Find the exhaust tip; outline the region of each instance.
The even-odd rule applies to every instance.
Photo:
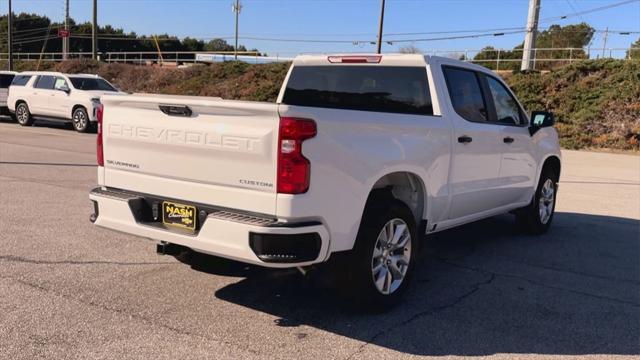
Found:
[[[98,217],[99,211],[98,205],[97,201],[93,200],[92,199],[94,210],[94,214],[93,212],[90,216],[90,219],[91,223],[95,223]]]

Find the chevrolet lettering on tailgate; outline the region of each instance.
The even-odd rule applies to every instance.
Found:
[[[108,136],[113,137],[128,138],[148,142],[152,142],[182,145],[206,146],[231,151],[235,151],[256,153],[261,151],[261,142],[259,138],[254,138],[222,134],[211,132],[199,132],[190,130],[188,131],[176,129],[158,128],[133,126],[121,124],[109,124],[108,131]]]

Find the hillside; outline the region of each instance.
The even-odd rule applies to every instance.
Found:
[[[562,146],[570,149],[601,148],[640,151],[640,62],[615,60],[588,60],[558,68],[548,73],[502,74],[528,110],[549,109],[555,113],[558,121],[557,128],[560,134]],[[218,96],[228,99],[275,101],[289,64],[252,65],[232,62],[195,66],[184,69],[175,69],[115,64],[98,64],[87,61],[71,61],[55,65],[55,69],[64,72],[96,72],[126,91],[211,96]]]
[[[560,134],[563,147],[575,149],[584,148],[604,148],[634,150],[640,150],[640,61],[608,60],[583,61],[559,68],[544,74],[516,74],[505,77],[508,83],[518,95],[527,109],[549,109],[555,113],[558,121],[557,128]]]

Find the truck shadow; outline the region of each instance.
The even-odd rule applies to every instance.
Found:
[[[295,328],[304,325],[364,342],[358,351],[366,351],[366,343],[410,354],[479,356],[497,354],[544,354],[571,355],[604,354],[632,355],[640,353],[640,240],[640,221],[630,219],[572,213],[557,213],[550,233],[540,237],[520,235],[516,230],[510,215],[500,216],[430,236],[421,256],[411,288],[401,305],[385,314],[369,314],[359,311],[356,305],[349,305],[332,289],[307,279],[294,270],[270,270],[203,255],[177,257],[199,271],[238,277],[242,279],[215,292],[217,298],[278,317],[275,326]]]

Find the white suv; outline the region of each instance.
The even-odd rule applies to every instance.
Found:
[[[104,79],[96,75],[84,74],[71,75],[55,72],[23,72],[15,76],[10,88],[7,104],[10,112],[14,113],[19,124],[23,126],[31,126],[35,117],[68,122],[72,122],[75,130],[79,132],[86,132],[95,128],[97,119],[95,110],[100,103],[100,97],[105,94],[116,94],[120,91]]]

